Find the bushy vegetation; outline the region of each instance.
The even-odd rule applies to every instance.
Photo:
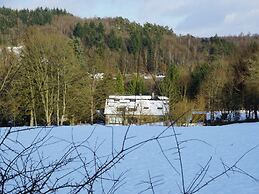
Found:
[[[218,110],[223,110],[227,111],[245,109],[256,114],[259,104],[259,40],[257,35],[242,35],[234,37],[226,37],[196,38],[190,35],[182,36],[176,35],[170,28],[148,23],[141,25],[120,17],[114,18],[102,18],[83,19],[75,17],[63,10],[39,8],[35,10],[13,10],[6,8],[0,8],[0,35],[1,39],[0,66],[0,119],[1,125],[6,125],[11,121],[17,125],[55,124],[59,125],[68,123],[93,122],[98,119],[102,119],[101,111],[104,107],[105,98],[112,94],[149,94],[165,95],[170,98],[170,109],[174,119],[189,109],[213,111]],[[9,46],[22,46],[21,53],[17,54],[10,52]],[[155,77],[161,74],[167,76],[162,80]],[[98,78],[99,73],[104,73],[103,78]],[[149,76],[151,79],[144,79],[144,75]]]

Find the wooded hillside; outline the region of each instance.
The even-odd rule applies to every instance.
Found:
[[[18,125],[70,124],[84,122],[93,122],[102,118],[101,112],[104,107],[105,98],[112,94],[149,94],[165,95],[170,98],[170,109],[173,119],[190,109],[211,111],[222,110],[227,111],[245,109],[256,114],[259,106],[259,35],[241,35],[234,37],[223,37],[199,38],[188,35],[184,36],[176,35],[171,28],[149,23],[141,25],[120,17],[114,18],[98,18],[84,19],[73,16],[64,10],[39,8],[35,10],[14,10],[6,8],[0,8],[0,125],[6,126],[10,121]],[[19,54],[11,51],[11,47],[22,46]],[[97,78],[97,73],[104,73],[103,78]],[[155,75],[165,75],[164,79],[158,79]]]

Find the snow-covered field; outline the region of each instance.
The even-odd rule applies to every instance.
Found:
[[[204,183],[212,177],[216,176],[222,172],[229,166],[233,165],[240,157],[250,149],[259,144],[259,123],[249,123],[245,124],[236,124],[224,126],[208,127],[175,127],[180,142],[187,140],[185,143],[181,144],[182,150],[183,167],[186,187],[189,185],[202,166],[212,157],[207,174],[203,181]],[[124,178],[116,193],[121,194],[133,194],[145,191],[144,193],[152,193],[152,190],[145,190],[150,187],[149,180],[149,174],[153,181],[155,194],[175,194],[180,193],[179,186],[181,189],[181,178],[169,164],[168,159],[178,172],[180,169],[179,162],[175,153],[175,141],[174,137],[167,137],[159,140],[160,145],[163,149],[167,157],[167,160],[161,150],[157,141],[150,141],[132,152],[126,155],[124,159],[111,170],[109,174],[112,177],[116,177],[125,172]],[[84,148],[80,148],[80,152],[86,157],[92,157],[89,151],[86,147],[94,149],[99,156],[105,156],[99,159],[104,161],[108,155],[113,154],[121,148],[127,127],[123,126],[105,126],[97,125],[91,126],[86,125],[82,126],[73,126],[55,127],[51,129],[36,129],[9,136],[15,141],[19,141],[29,145],[37,135],[41,136],[47,133],[50,138],[49,143],[39,150],[40,155],[49,158],[46,160],[52,160],[61,156],[68,147],[69,142],[79,143],[86,140]],[[202,194],[259,194],[259,183],[245,175],[240,173],[229,172],[206,186],[197,193]],[[156,136],[167,127],[161,126],[130,126],[125,147],[128,147],[142,141]],[[253,176],[259,179],[259,147],[247,154],[236,166]],[[77,171],[70,174],[74,179],[84,175]],[[163,135],[164,136],[172,134],[172,128],[168,128]],[[102,193],[100,185],[98,183],[95,188],[96,193]],[[104,187],[108,187],[110,182],[104,181]],[[77,163],[74,163],[69,167],[76,168]],[[222,160],[226,164],[225,169],[222,164]],[[2,136],[4,128],[0,128]],[[108,178],[106,174],[104,178]],[[64,190],[60,193],[66,192]]]

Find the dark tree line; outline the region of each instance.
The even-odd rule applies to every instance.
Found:
[[[19,42],[18,37],[25,31],[23,30],[29,26],[38,25],[44,26],[42,25],[48,25],[52,23],[54,17],[56,16],[60,16],[71,15],[65,10],[56,8],[54,9],[44,8],[40,7],[34,10],[25,9],[17,10],[9,9],[11,8],[0,7],[0,44],[6,44],[10,43],[14,45],[15,45]]]
[[[65,11],[67,10],[57,9],[59,8],[53,9],[43,8],[41,7],[34,10],[25,9],[19,10],[15,10],[3,7],[1,7],[0,10],[0,31],[3,32],[7,32],[11,28],[19,26],[19,22],[28,26],[33,25],[41,25],[50,24],[54,16],[60,15],[64,15],[69,14]]]

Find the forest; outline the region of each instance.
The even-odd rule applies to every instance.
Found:
[[[244,34],[223,37],[215,36],[208,38],[195,37],[191,35],[178,35],[170,27],[147,23],[142,25],[121,17],[109,18],[87,18],[83,19],[72,15],[65,10],[44,8],[17,10],[1,7],[0,12],[0,126],[6,126],[11,124],[16,126],[29,125],[61,125],[85,123],[93,123],[104,119],[102,113],[104,108],[105,100],[109,95],[149,95],[153,93],[170,97],[170,115],[174,120],[187,111],[195,110],[216,111],[224,111],[247,110],[249,115],[253,113],[258,121],[257,113],[259,106],[259,35]],[[164,75],[165,79],[157,79],[158,75]],[[99,73],[103,73],[103,78],[98,78]]]

